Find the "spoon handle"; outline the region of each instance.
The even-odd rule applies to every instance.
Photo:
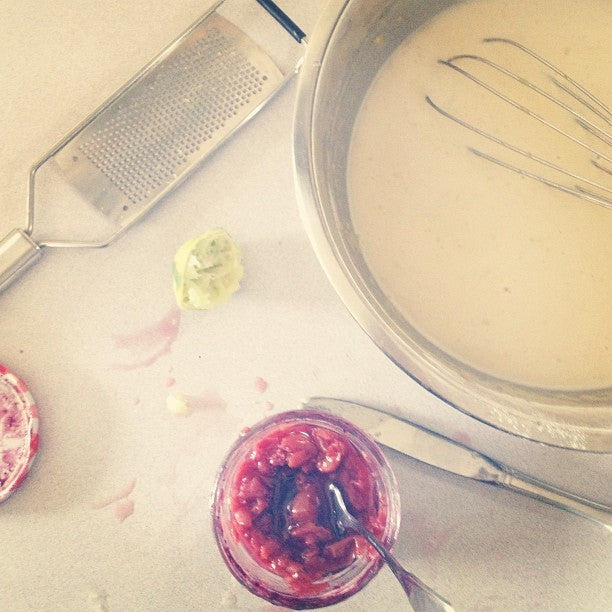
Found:
[[[454,612],[454,608],[444,599],[413,574],[399,566],[389,565],[391,569],[401,584],[407,595],[414,612]]]
[[[348,529],[359,534],[369,542],[388,565],[402,586],[414,612],[454,612],[454,608],[444,599],[414,575],[403,568],[393,555],[360,520],[355,518],[347,509],[340,489],[333,483],[329,483],[327,488],[332,516],[339,531],[343,533]]]
[[[375,536],[365,528],[358,529],[360,532],[376,550],[388,565],[402,586],[414,611],[415,612],[454,612],[452,605],[434,591],[413,574],[402,567],[393,554],[389,552]]]

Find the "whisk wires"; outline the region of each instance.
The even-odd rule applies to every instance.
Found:
[[[604,183],[612,174],[612,135],[607,127],[612,126],[612,111],[598,98],[557,67],[520,43],[506,38],[484,38],[483,43],[501,43],[512,46],[535,60],[549,71],[548,80],[581,106],[580,111],[528,79],[498,63],[480,55],[468,54],[456,55],[439,63],[453,70],[542,125],[587,151],[591,155],[590,164],[597,172],[597,181],[579,174],[494,134],[450,112],[434,102],[430,96],[426,96],[426,102],[439,113],[447,118],[509,151],[574,180],[576,184],[564,184],[559,181],[504,160],[469,145],[468,150],[479,157],[566,193],[579,197],[586,201],[612,209],[612,185]],[[469,62],[481,64],[511,79],[538,96],[550,102],[569,115],[574,122],[596,139],[599,145],[590,144],[583,136],[576,136],[516,98],[504,92],[464,66]],[[588,111],[596,116],[606,127],[601,126],[587,116]]]

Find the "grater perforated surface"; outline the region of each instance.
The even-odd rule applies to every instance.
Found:
[[[242,31],[225,19],[214,13],[209,16],[177,47],[151,70],[146,72],[115,99],[56,154],[55,158],[70,182],[101,211],[119,221],[128,220],[153,204],[275,91],[283,77],[272,61]]]

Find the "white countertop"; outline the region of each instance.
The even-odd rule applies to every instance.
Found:
[[[0,611],[271,610],[272,606],[248,593],[229,574],[216,550],[210,526],[208,502],[212,481],[223,455],[242,427],[276,411],[296,408],[310,395],[330,395],[391,409],[550,483],[610,504],[612,458],[549,448],[492,430],[447,406],[416,384],[377,349],[344,308],[320,268],[300,222],[292,175],[292,117],[296,88],[295,80],[238,134],[136,226],[105,250],[47,250],[40,263],[0,296],[0,361],[26,381],[40,409],[41,443],[38,458],[24,485],[0,507]],[[387,453],[402,488],[402,527],[396,551],[401,559],[462,611],[603,610],[612,607],[610,534],[599,526],[522,496],[447,475],[393,452]],[[0,28],[0,120],[2,175],[0,185],[0,235],[23,223],[28,166],[204,11],[200,0],[110,2],[22,0],[4,7]],[[208,312],[182,312],[176,328],[159,324],[175,310],[171,281],[171,260],[180,243],[217,225],[226,228],[243,248],[245,275],[241,289],[228,304]],[[386,568],[360,593],[336,607],[341,610],[403,609],[403,593]],[[284,0],[281,6],[309,32],[325,1]],[[187,395],[195,410],[185,418],[168,412],[165,399],[171,394]]]

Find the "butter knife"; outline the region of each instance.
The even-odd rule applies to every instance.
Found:
[[[393,449],[429,465],[457,475],[515,491],[595,522],[612,532],[612,507],[578,496],[543,482],[496,461],[455,441],[408,421],[355,402],[323,397],[313,397],[303,403],[303,408],[323,410],[345,419],[362,429],[380,444]]]

